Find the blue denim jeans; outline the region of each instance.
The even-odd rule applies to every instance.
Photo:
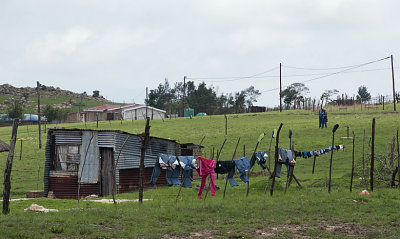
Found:
[[[249,180],[246,175],[246,172],[250,170],[250,162],[248,156],[245,156],[245,157],[238,159],[234,160],[235,163],[237,168],[240,173],[240,179],[244,182],[246,183],[250,181]]]

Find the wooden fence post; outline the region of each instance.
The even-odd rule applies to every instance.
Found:
[[[372,135],[371,152],[371,160],[370,177],[370,183],[371,191],[373,191],[373,185],[374,169],[374,149],[375,133],[375,118],[373,118],[372,127]]]
[[[239,144],[240,140],[240,137],[239,137],[236,145],[235,150],[232,156],[231,162],[235,161],[234,160],[234,158],[236,154],[237,148]],[[226,179],[224,191],[223,198],[225,198],[227,184],[228,180],[228,176],[226,176]]]
[[[145,153],[148,141],[149,141],[149,133],[150,127],[149,122],[150,118],[148,116],[146,119],[146,124],[145,129],[144,138],[142,137],[141,157],[140,161],[139,178],[139,203],[142,203],[143,201],[143,191],[144,173],[144,163]]]
[[[4,174],[4,178],[3,199],[3,214],[9,214],[10,210],[9,209],[9,204],[11,185],[11,176],[12,166],[14,154],[15,145],[16,143],[17,131],[19,119],[14,119],[13,122],[12,129],[12,133],[10,143],[10,148],[7,160],[6,167]]]
[[[275,159],[274,170],[271,176],[272,176],[272,182],[270,191],[270,195],[273,196],[273,192],[275,181],[276,169],[278,161],[279,153],[278,154],[279,144],[279,134],[281,129],[283,125],[283,123],[281,123],[278,129],[276,136],[275,154]]]
[[[351,177],[350,188],[350,192],[352,192],[353,179],[354,173],[354,167],[355,155],[354,151],[355,153],[355,135],[353,130],[353,144],[352,159],[352,164]]]
[[[40,84],[38,80],[37,83],[37,88],[38,104],[38,126],[39,142],[39,148],[40,150],[42,145],[41,142],[41,124],[40,107]]]
[[[332,168],[333,154],[334,140],[334,136],[335,132],[339,126],[337,123],[335,126],[334,124],[334,127],[332,131],[332,143],[331,152],[330,165],[329,176],[328,189],[329,194],[331,190],[331,178]]]

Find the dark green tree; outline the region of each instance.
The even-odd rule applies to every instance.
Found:
[[[286,106],[286,108],[290,108],[290,106],[294,101],[295,100],[303,100],[306,94],[309,93],[309,88],[307,87],[302,83],[294,83],[290,85],[289,85],[286,89],[282,91],[281,97],[283,97],[283,100]]]
[[[67,112],[64,110],[58,108],[54,108],[54,107],[50,105],[46,105],[46,106],[43,111],[43,114],[46,118],[48,122],[52,122],[56,120],[60,120],[65,118],[67,116]]]
[[[362,85],[363,86],[358,87],[358,95],[356,96],[357,100],[358,101],[362,103],[363,103],[371,99],[371,96],[366,86]]]
[[[94,90],[93,93],[92,97],[95,97],[96,98],[100,96],[100,91],[98,90]]]
[[[19,118],[17,119],[22,119],[23,117],[23,113],[24,109],[23,105],[20,101],[12,99],[11,98],[11,103],[8,104],[6,110],[8,118],[14,119]]]

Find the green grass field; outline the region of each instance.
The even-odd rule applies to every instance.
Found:
[[[230,160],[239,136],[241,141],[235,158],[252,154],[259,135],[265,131],[266,137],[261,141],[258,152],[268,150],[272,130],[283,124],[280,136],[280,147],[289,148],[288,130],[292,130],[295,150],[308,151],[326,148],[332,144],[332,126],[337,123],[340,127],[335,135],[335,144],[345,144],[345,151],[334,151],[332,178],[332,192],[328,193],[328,182],[330,153],[316,158],[315,174],[311,174],[313,159],[298,158],[294,173],[304,187],[300,188],[293,182],[285,194],[286,171],[284,166],[281,178],[276,180],[274,196],[264,195],[264,189],[268,178],[257,165],[250,179],[250,194],[246,197],[247,185],[235,176],[240,186],[233,188],[228,185],[225,200],[223,194],[225,182],[222,174],[217,181],[219,189],[214,197],[208,196],[206,200],[199,200],[195,189],[182,189],[179,201],[175,202],[179,187],[163,187],[144,191],[144,197],[151,200],[140,205],[134,202],[121,203],[117,205],[81,201],[79,210],[76,200],[63,200],[42,198],[10,203],[10,215],[0,215],[0,238],[191,238],[353,238],[400,238],[400,189],[390,187],[376,178],[374,189],[370,196],[361,196],[357,193],[368,188],[361,179],[362,171],[361,164],[363,129],[366,133],[365,146],[366,174],[369,180],[369,160],[372,117],[376,119],[375,151],[377,156],[377,172],[379,163],[389,152],[392,139],[400,122],[400,115],[392,110],[355,110],[349,111],[328,111],[328,129],[319,129],[317,115],[307,111],[290,111],[232,115],[228,116],[228,134],[225,136],[225,116],[212,116],[157,120],[151,121],[150,135],[174,139],[182,143],[192,142],[198,144],[205,135],[203,154],[209,156],[212,148],[219,149],[226,136],[227,140],[220,159]],[[42,133],[43,147],[39,151],[37,126],[21,126],[18,130],[18,138],[34,137],[32,141],[23,142],[22,160],[19,159],[20,145],[18,140],[13,164],[11,197],[22,198],[28,190],[43,189],[44,150],[46,134]],[[99,129],[112,129],[138,133],[144,130],[145,120],[127,121],[99,122]],[[349,193],[352,156],[352,141],[340,138],[347,135],[347,127],[356,134],[355,149],[356,169],[352,192]],[[26,213],[22,210],[34,203],[61,211],[57,213]],[[0,139],[8,143],[12,128],[3,126],[0,130]],[[84,124],[64,124],[65,128],[96,128],[96,122]],[[121,199],[138,199],[138,192],[116,195]],[[8,153],[4,152],[0,154],[0,168],[3,173]],[[274,153],[275,139],[270,153]],[[394,158],[397,165],[397,153]]]

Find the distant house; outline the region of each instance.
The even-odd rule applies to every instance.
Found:
[[[248,113],[264,112],[266,112],[266,107],[264,106],[249,106],[248,109]]]
[[[50,197],[68,199],[77,199],[79,189],[79,197],[85,197],[89,195],[94,194],[101,196],[106,196],[112,193],[114,183],[115,181],[115,191],[118,193],[129,192],[137,189],[139,184],[139,170],[141,151],[141,139],[140,135],[120,131],[110,130],[62,129],[51,129],[48,131],[45,158],[44,187],[44,197]],[[188,155],[201,156],[201,146],[193,144],[180,144],[173,140],[154,137],[150,137],[145,156],[144,185],[149,184],[152,172],[156,162],[159,153],[187,156]],[[166,185],[165,171],[164,169],[157,183],[161,185]]]
[[[136,104],[136,105],[124,108],[122,112],[123,119],[127,120],[138,119],[145,119],[146,117],[146,108],[147,110],[147,117],[151,118],[152,119],[161,119],[165,118],[166,111],[152,107],[138,104]]]
[[[124,119],[122,120],[139,119],[145,119],[146,116],[152,119],[160,119],[165,117],[166,111],[152,107],[139,104],[127,104],[123,105],[105,105],[84,109],[83,114],[77,117],[82,121],[97,121],[97,118],[99,121],[110,120],[117,120]],[[147,116],[146,113],[146,108],[147,110]]]

